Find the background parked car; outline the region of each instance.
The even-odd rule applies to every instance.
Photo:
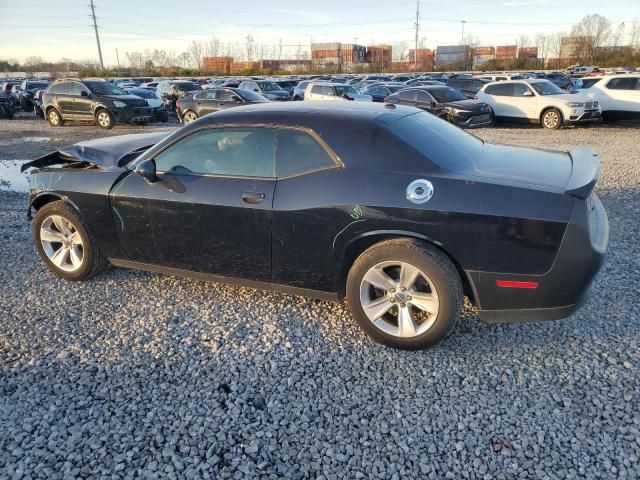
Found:
[[[490,83],[490,80],[478,78],[456,78],[451,78],[447,81],[446,86],[456,89],[463,93],[465,97],[471,99],[475,98],[477,93],[485,84]]]
[[[603,120],[635,119],[640,119],[640,75],[636,74],[623,74],[597,78],[589,78],[588,81],[595,80],[589,87],[580,91],[589,98],[597,101],[602,109]]]
[[[199,85],[193,82],[184,80],[165,80],[158,83],[156,90],[157,95],[164,101],[168,111],[170,112],[174,112],[176,108],[176,101],[190,92],[200,91],[201,89]]]
[[[0,90],[0,118],[9,119],[13,118],[15,112],[15,108],[13,104],[8,97],[4,92]]]
[[[270,100],[277,101],[286,101],[290,100],[290,96],[288,92],[282,89],[275,81],[265,80],[248,80],[240,83],[239,88],[251,91],[262,95]]]
[[[242,105],[268,102],[269,100],[263,96],[249,90],[237,88],[227,87],[225,88],[215,88],[209,89],[186,96],[178,100],[176,112],[180,120],[185,123],[189,123],[206,114],[225,109]]]
[[[569,90],[573,85],[570,77],[563,73],[555,72],[544,74],[543,78],[548,80],[556,85],[562,89]]]
[[[304,97],[305,91],[308,85],[314,81],[312,80],[306,80],[298,83],[294,88],[292,94],[292,98],[295,102],[296,101],[304,100]]]
[[[402,85],[392,84],[378,84],[369,86],[362,90],[361,89],[361,93],[372,97],[372,102],[383,102],[385,98],[397,91],[401,89],[406,87],[403,83]]]
[[[44,112],[42,106],[42,96],[45,90],[38,90],[34,93],[32,101],[33,105],[33,111],[36,116],[40,117],[44,117]]]
[[[153,121],[162,122],[168,122],[168,114],[165,103],[163,102],[153,90],[138,87],[136,88],[131,88],[125,89],[126,92],[144,99],[152,111]]]
[[[337,84],[325,81],[323,82],[314,82],[308,84],[304,96],[304,100],[315,101],[350,101],[350,100],[371,102],[373,98],[369,95],[359,93],[353,85],[343,84]]]
[[[389,103],[412,106],[422,109],[461,127],[480,127],[492,125],[493,119],[491,110],[486,103],[475,100],[467,99],[460,91],[444,86],[425,86],[423,87],[412,87],[398,91],[384,100]]]
[[[43,80],[24,80],[21,84],[18,93],[21,108],[25,111],[32,111],[34,107],[33,100],[35,93],[39,90],[43,90],[47,88],[50,82]]]
[[[537,79],[513,81],[496,82],[485,85],[477,94],[478,99],[483,101],[490,105],[497,119],[504,119],[541,124],[544,128],[556,129],[566,124],[589,122],[597,122],[601,120],[601,112],[597,101],[590,100],[582,94],[570,94],[548,80]]]
[[[47,119],[52,126],[62,126],[65,121],[93,121],[103,128],[110,129],[117,123],[144,123],[152,120],[152,112],[145,100],[137,96],[128,94],[123,90],[107,81],[100,79],[68,79],[52,83],[43,94],[43,107]]]
[[[284,90],[288,92],[290,97],[294,96],[293,95],[293,91],[295,87],[299,82],[295,80],[276,80],[276,83]]]

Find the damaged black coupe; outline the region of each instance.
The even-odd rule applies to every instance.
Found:
[[[564,318],[580,307],[604,257],[610,232],[605,210],[594,190],[600,171],[598,156],[589,148],[560,152],[489,144],[432,115],[411,107],[374,104],[291,103],[245,106],[210,114],[171,134],[128,135],[84,142],[25,164],[23,170],[32,167],[29,208],[36,248],[48,268],[67,280],[85,280],[111,265],[275,289],[324,299],[347,300],[357,322],[377,341],[400,348],[426,348],[447,336],[458,319],[465,293],[479,309],[481,320],[503,322]]]

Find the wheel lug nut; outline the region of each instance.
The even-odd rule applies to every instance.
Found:
[[[396,289],[395,291],[395,288],[391,288],[390,291],[391,293],[395,293]]]

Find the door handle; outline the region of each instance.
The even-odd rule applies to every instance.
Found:
[[[252,204],[257,204],[262,202],[265,198],[266,197],[264,193],[249,192],[245,192],[244,194],[243,192],[242,198],[245,203]]]

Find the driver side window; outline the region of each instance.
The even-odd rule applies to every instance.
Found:
[[[159,173],[182,175],[209,175],[243,177],[275,177],[275,150],[276,140],[275,129],[269,128],[239,128],[204,129],[193,133],[181,139],[154,157],[156,168]]]

